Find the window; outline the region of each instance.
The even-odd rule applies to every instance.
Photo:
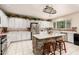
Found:
[[[53,27],[56,28],[70,28],[71,26],[71,21],[69,20],[65,20],[63,21],[58,21],[53,23]]]
[[[65,28],[65,21],[60,21],[58,22],[57,23],[57,28]]]

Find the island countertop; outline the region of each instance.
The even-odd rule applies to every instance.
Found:
[[[64,36],[66,34],[37,34],[32,36],[36,37],[35,38],[39,39],[43,39],[55,37]]]

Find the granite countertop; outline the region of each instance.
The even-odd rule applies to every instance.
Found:
[[[44,39],[48,38],[57,37],[65,35],[66,34],[37,34],[32,36],[36,37],[34,38],[40,39]]]
[[[61,31],[59,32],[70,33],[76,33],[78,32],[72,31]]]

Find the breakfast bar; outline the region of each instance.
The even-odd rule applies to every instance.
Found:
[[[33,38],[32,42],[33,46],[33,53],[36,55],[41,55],[43,51],[42,52],[41,47],[45,44],[43,43],[50,42],[54,41],[60,37],[60,38],[64,36],[64,34],[35,34],[37,35],[33,35],[33,37],[31,38]]]

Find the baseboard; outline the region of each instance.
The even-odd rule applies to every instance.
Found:
[[[27,39],[23,40],[19,40],[10,42],[12,43],[24,41],[29,41],[30,39],[25,40]]]

